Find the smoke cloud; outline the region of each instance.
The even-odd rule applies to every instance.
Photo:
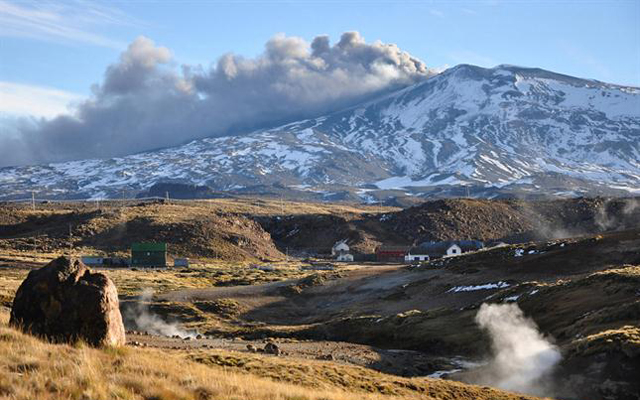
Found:
[[[530,319],[526,318],[517,304],[482,304],[476,316],[476,322],[489,333],[492,342],[493,356],[489,363],[482,371],[480,376],[474,379],[474,383],[493,386],[508,390],[541,396],[549,395],[549,386],[546,380],[561,358],[561,354],[557,348],[540,334],[535,323]]]
[[[248,130],[318,115],[352,105],[369,97],[418,82],[433,74],[423,63],[395,45],[380,42],[366,43],[358,32],[345,32],[333,46],[327,36],[318,36],[310,43],[301,38],[277,35],[267,42],[263,53],[255,58],[246,58],[232,53],[223,55],[212,68],[184,65],[178,68],[170,50],[145,37],[140,37],[133,41],[117,62],[107,68],[102,83],[93,86],[91,98],[78,104],[73,115],[67,115],[18,126],[14,135],[0,140],[0,166],[59,161],[95,157],[111,157],[180,144],[195,138],[238,134]]]
[[[150,311],[148,305],[151,301],[153,297],[153,291],[149,289],[145,289],[138,299],[135,306],[127,308],[124,312],[125,322],[128,330],[137,330],[151,334],[169,337],[178,336],[182,338],[196,338],[198,332],[193,332],[182,329],[177,323],[169,323],[163,320],[158,316]]]

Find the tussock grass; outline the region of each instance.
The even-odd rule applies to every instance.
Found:
[[[73,346],[48,344],[2,326],[0,333],[0,398],[23,399],[93,399],[195,400],[206,399],[235,400],[247,399],[292,400],[333,399],[338,400],[365,399],[382,399],[377,395],[356,395],[335,389],[310,391],[306,388],[276,382],[250,375],[228,372],[221,368],[212,368],[157,351],[126,348],[110,349],[94,349],[81,345]]]
[[[172,267],[160,269],[100,268],[90,267],[93,271],[102,272],[109,276],[117,286],[119,295],[124,296],[136,296],[146,289],[151,289],[158,294],[165,293],[176,290],[194,288],[206,288],[215,286],[253,285],[265,283],[306,277],[318,272],[300,269],[301,263],[296,261],[269,263],[274,266],[274,271],[263,271],[252,267],[250,262],[234,262],[206,260],[200,263],[184,268],[176,268]],[[18,287],[32,269],[26,264],[21,264],[21,259],[16,259],[11,266],[0,267],[0,305],[9,306]],[[14,254],[5,250],[0,250],[0,257],[15,258]],[[53,255],[51,259],[43,259],[39,267],[55,258]]]
[[[337,387],[352,392],[381,394],[406,398],[421,397],[419,398],[448,400],[465,399],[525,400],[533,397],[512,394],[487,387],[482,387],[446,380],[422,378],[406,378],[385,374],[362,367],[326,361],[290,359],[254,354],[216,350],[210,351],[197,350],[188,352],[189,358],[208,365],[219,365],[231,369],[243,371],[277,381],[286,382],[308,387],[312,390],[324,390]]]
[[[319,214],[331,214],[342,213],[351,214],[374,213],[384,213],[402,210],[401,208],[376,205],[370,205],[342,203],[300,202],[289,200],[282,202],[278,199],[249,198],[221,199],[217,199],[207,200],[201,203],[210,207],[214,207],[223,211],[259,216]]]
[[[0,312],[0,399],[26,399],[52,400],[63,399],[105,400],[109,399],[138,400],[241,400],[255,399],[276,400],[376,400],[406,398],[451,400],[458,399],[501,399],[510,400],[530,398],[482,387],[470,386],[454,382],[420,379],[397,378],[360,368],[348,367],[330,363],[290,361],[280,359],[256,356],[244,363],[257,363],[258,369],[252,370],[230,362],[235,356],[229,352],[216,351],[210,354],[227,360],[226,364],[218,362],[195,362],[180,354],[128,347],[96,349],[81,344],[71,345],[51,344],[19,332],[6,326],[7,312]]]
[[[216,286],[252,285],[304,277],[309,275],[313,272],[300,270],[297,263],[277,263],[275,271],[262,271],[251,267],[246,263],[231,263],[227,262],[192,266],[188,268],[180,269],[174,268],[151,270],[140,269],[136,270],[126,269],[109,269],[91,268],[97,271],[106,273],[116,284],[120,295],[138,295],[145,289],[152,288],[154,292],[159,294],[177,290],[192,288],[205,288]]]
[[[627,325],[616,329],[612,329],[596,333],[574,341],[569,347],[569,353],[573,355],[580,355],[585,356],[603,352],[609,353],[616,352],[623,352],[627,357],[632,358],[640,356],[640,327],[631,325]]]

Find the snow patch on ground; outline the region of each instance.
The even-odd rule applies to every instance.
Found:
[[[481,285],[465,286],[457,286],[452,288],[447,291],[447,293],[466,292],[472,291],[485,290],[498,289],[505,288],[510,286],[508,283],[501,281],[494,283],[489,283]]]

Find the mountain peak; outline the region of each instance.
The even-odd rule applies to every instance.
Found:
[[[376,192],[392,191],[400,196],[459,195],[493,196],[500,195],[536,196],[551,194],[567,196],[635,193],[640,186],[640,145],[640,90],[577,78],[540,69],[506,65],[486,68],[462,64],[417,84],[332,114],[231,137],[200,139],[182,146],[106,160],[76,161],[49,165],[0,169],[0,184],[5,198],[21,197],[33,190],[41,190],[41,197],[107,197],[121,194],[121,189],[138,194],[159,181],[209,186],[217,191],[269,191],[268,187],[305,193],[323,199],[342,193],[352,200],[369,201]]]

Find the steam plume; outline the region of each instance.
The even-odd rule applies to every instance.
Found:
[[[184,330],[177,323],[169,323],[163,320],[158,316],[150,312],[148,304],[152,299],[153,295],[153,291],[149,289],[145,289],[139,298],[135,306],[125,310],[124,314],[127,325],[127,329],[137,330],[149,333],[150,334],[171,337],[175,336],[195,338],[197,333]]]
[[[594,221],[597,227],[602,231],[607,231],[622,228],[629,226],[629,223],[634,224],[638,216],[634,213],[640,206],[640,202],[635,198],[614,200],[608,199],[602,204],[598,208],[594,217]],[[620,206],[619,212],[615,214],[615,208],[610,206]]]
[[[536,395],[546,395],[549,389],[545,380],[562,357],[557,348],[539,333],[536,325],[531,319],[525,318],[524,314],[516,304],[482,304],[476,318],[476,322],[489,333],[492,342],[493,356],[486,369],[475,383],[494,386],[504,389]]]

